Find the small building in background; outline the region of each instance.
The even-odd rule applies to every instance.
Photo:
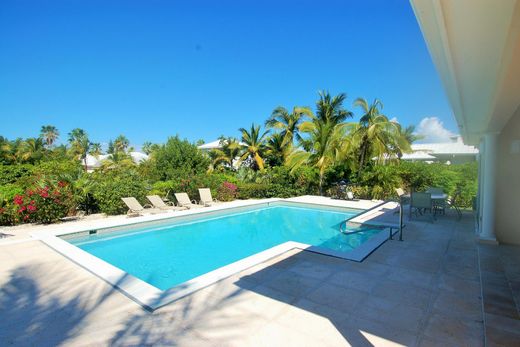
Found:
[[[477,156],[479,152],[478,149],[473,146],[464,144],[460,135],[452,138],[452,142],[440,143],[424,143],[412,144],[412,153],[404,154],[400,160],[412,161],[439,162],[449,164],[460,164],[475,161],[477,160]]]
[[[97,156],[93,156],[89,154],[88,154],[86,158],[86,160],[87,172],[91,172],[95,169],[101,166],[102,162],[110,157],[110,154],[106,154]],[[134,163],[138,164],[149,159],[148,155],[144,153],[135,151],[131,151],[133,152],[128,153],[131,157],[134,162]]]

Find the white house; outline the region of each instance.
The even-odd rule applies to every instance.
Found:
[[[403,155],[402,160],[411,161],[416,161],[439,162],[453,164],[457,164],[469,162],[477,160],[478,153],[479,153],[478,149],[473,146],[464,144],[461,136],[452,137],[452,141],[443,143],[418,143],[412,145],[412,153],[406,154]]]
[[[520,244],[520,58],[520,0],[411,0],[412,6],[434,63],[439,74],[465,144],[479,147],[478,235],[482,242]]]
[[[108,154],[96,156],[91,156],[93,155],[88,154],[86,158],[87,170],[88,172],[92,172],[94,169],[100,167],[103,161],[104,160],[110,157],[110,155]],[[133,151],[129,153],[129,154],[134,162],[134,163],[138,164],[149,159],[148,155],[144,153],[135,151]]]

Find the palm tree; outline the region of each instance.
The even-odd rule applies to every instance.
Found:
[[[11,154],[12,148],[11,143],[8,139],[3,137],[4,136],[0,136],[0,161],[4,163],[8,163],[12,161],[13,160],[12,153]]]
[[[117,152],[121,152],[126,153],[127,150],[129,146],[129,141],[124,135],[120,135],[113,141],[114,149]]]
[[[242,162],[246,160],[249,160],[253,169],[256,170],[264,170],[264,161],[263,157],[265,150],[265,144],[266,138],[268,131],[261,133],[261,125],[255,126],[253,122],[249,131],[243,127],[239,129],[242,135],[241,141],[243,142],[242,150],[239,162]]]
[[[380,109],[384,107],[380,100],[376,99],[371,105],[363,98],[357,98],[354,102],[355,106],[361,107],[364,113],[360,119],[359,123],[351,124],[352,135],[358,146],[358,173],[361,174],[367,163],[375,156],[378,162],[382,163],[388,155],[394,153],[394,149],[400,142],[398,138],[400,131],[400,127],[398,123],[390,121],[386,116],[380,113]]]
[[[71,146],[70,150],[73,156],[77,158],[78,160],[82,160],[84,165],[85,171],[87,171],[87,155],[89,152],[91,146],[91,142],[88,138],[88,134],[82,129],[78,128],[74,128],[68,135],[69,136],[68,141]]]
[[[234,138],[230,137],[226,138],[222,136],[219,140],[220,140],[221,149],[214,149],[208,153],[212,161],[209,171],[213,170],[220,165],[224,165],[228,167],[233,167],[233,162],[240,154],[241,150],[241,146],[238,140]]]
[[[43,157],[44,147],[44,143],[42,138],[29,138],[24,141],[20,142],[21,143],[17,146],[16,153],[16,157],[24,161],[28,161],[33,162],[38,160]]]
[[[89,154],[97,158],[98,157],[103,154],[102,149],[102,147],[100,143],[93,143],[92,142],[91,147],[89,151]]]
[[[294,107],[292,113],[289,113],[288,110],[281,106],[274,109],[269,119],[265,122],[265,126],[269,129],[279,129],[283,139],[283,145],[292,145],[295,138],[299,140],[298,128],[302,121],[304,121],[306,117],[312,117],[312,111],[306,107]]]
[[[286,145],[286,137],[281,133],[273,133],[267,140],[266,149],[267,147],[266,156],[267,160],[271,166],[276,166],[281,165],[284,163],[287,156],[292,150],[292,144]]]
[[[40,136],[44,139],[47,146],[48,147],[52,147],[55,142],[59,136],[59,132],[57,128],[54,126],[50,125],[46,125],[41,127]]]
[[[412,143],[422,138],[422,136],[415,134],[415,126],[411,125],[407,127],[403,128],[400,124],[397,123],[398,129],[397,133],[395,137],[395,142],[393,146],[393,150],[399,159],[401,159],[404,153],[409,153],[413,150],[411,147]]]
[[[346,98],[346,94],[342,93],[333,97],[327,92],[319,92],[319,99],[316,104],[317,109],[316,116],[312,116],[310,121],[303,122],[299,128],[300,132],[307,134],[307,137],[301,139],[300,143],[303,149],[295,149],[287,158],[287,165],[293,169],[305,164],[313,166],[317,168],[319,172],[319,190],[321,195],[323,195],[323,189],[324,179],[326,171],[336,163],[345,159],[345,156],[349,149],[349,142],[345,141],[346,125],[344,122],[347,118],[352,117],[352,113],[348,111],[343,107],[343,103]]]

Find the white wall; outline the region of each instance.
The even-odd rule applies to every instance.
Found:
[[[495,232],[499,243],[514,244],[520,245],[520,106],[513,116],[502,130],[498,139],[497,175],[496,188],[496,209]]]

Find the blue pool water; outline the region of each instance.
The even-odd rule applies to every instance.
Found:
[[[349,251],[363,243],[380,230],[369,230],[349,235],[345,235],[339,232],[339,224],[346,219],[358,213],[351,210],[333,211],[320,208],[306,208],[287,206],[274,206],[258,208],[243,212],[236,212],[216,217],[195,219],[191,221],[168,225],[133,228],[127,231],[117,231],[66,240],[89,253],[162,290],[167,289],[203,274],[288,241],[295,241],[339,251]]]

